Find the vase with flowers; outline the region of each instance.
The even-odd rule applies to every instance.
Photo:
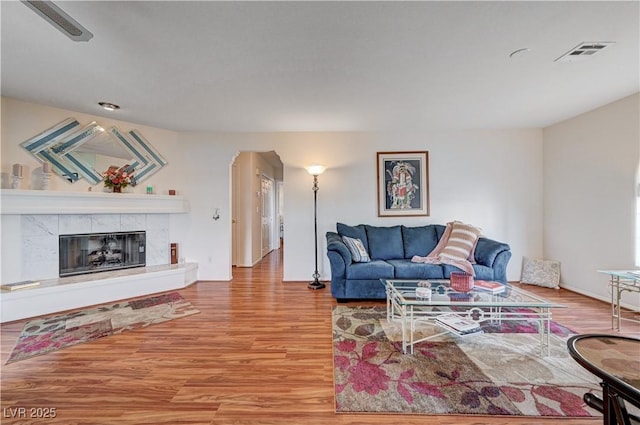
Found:
[[[104,187],[111,188],[114,193],[120,193],[122,189],[134,184],[134,176],[132,172],[128,172],[129,165],[125,165],[119,168],[116,166],[110,166],[108,170],[104,174]]]

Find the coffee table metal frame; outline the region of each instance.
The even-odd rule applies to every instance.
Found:
[[[545,350],[549,356],[550,348],[550,337],[551,309],[564,307],[522,289],[507,284],[504,291],[496,294],[476,288],[464,294],[451,289],[449,280],[442,279],[409,280],[381,279],[386,288],[387,320],[399,322],[401,326],[403,354],[413,354],[413,345],[450,332],[443,328],[443,332],[417,339],[415,334],[417,325],[422,322],[435,322],[439,315],[455,312],[461,316],[479,323],[523,320],[537,323],[540,345],[540,353],[543,357]],[[428,283],[431,287],[431,300],[416,297],[416,286]],[[519,311],[518,308],[526,308],[526,311]]]

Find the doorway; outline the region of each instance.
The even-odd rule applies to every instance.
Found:
[[[275,151],[267,152],[240,152],[236,157],[231,165],[231,233],[232,267],[252,267],[273,250],[280,248],[281,207],[283,172],[283,164]]]

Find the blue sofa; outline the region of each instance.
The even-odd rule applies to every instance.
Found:
[[[446,226],[434,224],[416,227],[409,227],[402,225],[387,227],[380,227],[365,225],[350,226],[342,223],[337,223],[337,232],[327,232],[327,253],[331,267],[331,295],[339,301],[345,301],[353,299],[386,299],[385,289],[379,279],[448,279],[452,271],[461,271],[457,267],[445,264],[412,263],[411,259],[414,255],[426,256],[433,250],[444,233]],[[475,279],[484,280],[493,280],[507,283],[506,268],[512,254],[509,245],[480,236],[475,249]],[[369,255],[371,262],[354,262],[350,250],[343,241],[342,236],[361,240]]]

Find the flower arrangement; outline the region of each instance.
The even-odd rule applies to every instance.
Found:
[[[129,184],[134,184],[134,174],[126,171],[129,167],[129,164],[119,168],[115,166],[110,166],[108,170],[104,174],[104,186],[107,187],[112,188],[114,192],[120,192],[122,188],[126,188]]]

